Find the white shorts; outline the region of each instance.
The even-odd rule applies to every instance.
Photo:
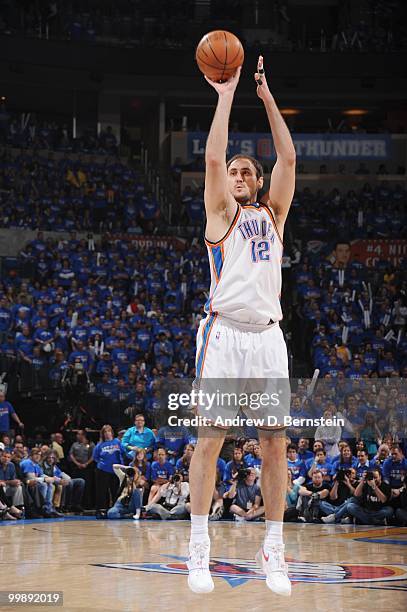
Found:
[[[244,405],[244,398],[235,406],[226,405],[221,401],[217,402],[216,411],[214,405],[209,409],[198,404],[198,413],[213,420],[213,416],[223,415],[232,418],[241,409],[252,417],[256,416],[265,418],[272,414],[278,416],[278,422],[271,425],[282,427],[282,418],[289,413],[290,398],[288,360],[287,349],[282,331],[277,322],[262,330],[249,331],[238,325],[215,314],[211,314],[201,321],[197,335],[196,372],[196,387],[203,391],[212,393],[216,391],[243,394],[265,393],[269,394],[279,392],[281,396],[281,405],[278,409],[272,401],[261,406]],[[270,424],[265,422],[265,428]]]

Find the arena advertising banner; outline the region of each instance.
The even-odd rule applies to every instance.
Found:
[[[391,136],[384,134],[292,134],[298,160],[319,160],[323,161],[336,160],[387,160],[391,155]],[[270,133],[255,134],[251,133],[230,133],[229,137],[227,155],[243,154],[250,155],[263,160],[270,160],[275,158],[275,151]],[[188,158],[192,159],[204,155],[207,132],[189,132],[188,137]]]
[[[127,241],[137,245],[141,249],[146,249],[156,247],[167,249],[168,248],[177,248],[182,249],[186,247],[187,240],[176,236],[150,236],[130,234],[122,233],[124,234],[118,234],[104,234],[104,239],[110,241]]]
[[[327,257],[332,264],[339,264],[339,268],[345,266],[353,261],[359,262],[370,268],[376,267],[380,261],[387,261],[393,266],[401,268],[407,257],[407,240],[401,239],[360,239],[350,242],[337,243]],[[307,242],[307,252],[311,254],[316,254],[326,252],[328,247],[327,243],[317,240],[312,240]]]

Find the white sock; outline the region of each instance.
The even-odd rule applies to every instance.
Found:
[[[193,544],[193,543],[205,541],[209,542],[208,525],[208,515],[191,515],[191,532],[190,543]]]
[[[266,520],[266,535],[264,543],[264,548],[266,549],[276,544],[283,544],[283,522],[277,521]]]

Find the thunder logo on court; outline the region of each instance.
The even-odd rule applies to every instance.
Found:
[[[389,564],[324,563],[316,563],[287,559],[290,579],[294,583],[345,584],[359,584],[375,582],[403,581],[407,580],[407,565]],[[210,569],[212,576],[222,578],[233,587],[237,587],[251,580],[265,580],[266,576],[260,571],[254,560],[215,558],[210,561]],[[184,575],[188,573],[186,565],[186,558],[170,555],[159,555],[169,561],[146,563],[129,563],[125,564],[117,563],[94,564],[100,567],[146,572],[159,573],[180,574]]]

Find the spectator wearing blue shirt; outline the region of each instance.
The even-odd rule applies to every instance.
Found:
[[[361,480],[365,472],[370,471],[377,469],[381,472],[381,468],[375,463],[373,459],[369,460],[367,451],[364,449],[362,450],[358,450],[357,455],[357,460],[355,468],[356,470],[357,480]]]
[[[41,451],[37,448],[33,448],[30,454],[30,458],[22,460],[20,463],[20,468],[26,483],[30,483],[30,486],[35,486],[41,494],[43,501],[42,513],[45,518],[54,518],[63,517],[63,515],[55,510],[52,502],[54,490],[53,487],[53,479],[45,475],[40,465]]]
[[[403,484],[406,485],[407,469],[407,460],[404,456],[401,446],[397,444],[391,445],[391,456],[384,461],[382,468],[383,478],[385,482],[389,484],[394,493],[394,491],[397,497]]]
[[[157,460],[152,462],[151,469],[151,479],[153,483],[151,487],[149,496],[148,503],[151,503],[151,501],[161,486],[169,481],[171,476],[175,473],[174,467],[167,459],[167,454],[164,448],[159,448],[157,451]]]
[[[6,401],[6,396],[4,392],[0,390],[0,433],[9,433],[10,429],[10,418],[14,420],[18,426],[22,429],[24,428],[24,424],[19,418],[13,407],[10,402]]]
[[[189,441],[189,434],[187,429],[183,426],[173,426],[165,425],[158,430],[157,437],[157,447],[161,447],[165,448],[169,462],[175,464],[177,459],[179,458],[185,446]]]
[[[176,472],[181,473],[183,477],[184,482],[189,482],[189,472],[190,464],[194,450],[196,445],[189,443],[185,446],[183,456],[178,459],[176,463]],[[223,470],[219,473],[223,474]]]
[[[259,443],[255,443],[254,445],[253,443],[253,452],[250,454],[245,456],[245,461],[248,467],[253,467],[259,470],[261,470],[262,460],[262,454],[261,447]]]
[[[59,493],[61,504],[65,509],[65,511],[79,513],[83,512],[82,503],[85,487],[85,480],[82,478],[72,478],[67,474],[63,472],[57,464],[58,457],[55,451],[51,449],[43,456],[42,467],[44,474],[53,478],[53,483]]]
[[[22,482],[17,478],[15,465],[11,460],[11,452],[5,450],[0,453],[0,481],[4,481],[3,490],[5,495],[11,499],[12,505],[20,509],[23,509],[24,504]]]
[[[309,439],[307,438],[303,438],[303,437],[299,439],[298,444],[298,448],[297,455],[299,459],[305,463],[308,459],[312,459],[314,457],[314,453],[313,452],[309,450]]]
[[[226,463],[223,478],[224,481],[232,485],[234,477],[240,469],[247,467],[247,465],[244,459],[244,454],[243,449],[239,447],[235,447],[233,450],[233,459]]]
[[[171,342],[168,341],[165,336],[165,332],[160,331],[158,335],[158,341],[154,345],[154,349],[155,361],[156,365],[160,365],[164,368],[168,368],[171,366],[174,352]]]
[[[134,457],[138,449],[145,449],[147,456],[150,459],[156,444],[156,438],[152,430],[146,427],[145,426],[145,420],[144,415],[139,413],[134,416],[134,426],[128,429],[125,433],[122,439],[122,443],[127,452],[130,456]]]
[[[305,482],[307,474],[306,470],[306,466],[302,460],[298,458],[297,449],[297,445],[292,443],[287,446],[287,461],[288,469],[291,471],[293,484],[301,485]]]
[[[0,301],[0,342],[4,341],[7,335],[7,332],[11,329],[12,317],[11,311],[8,307],[8,304],[6,298],[1,298]]]
[[[308,460],[307,465],[308,470],[307,475],[309,480],[312,481],[312,475],[314,471],[320,471],[323,476],[323,480],[326,482],[331,482],[332,466],[330,462],[328,461],[326,451],[323,449],[318,449],[315,454],[315,458]]]
[[[104,425],[101,430],[100,435],[101,440],[95,447],[93,454],[93,459],[96,464],[95,478],[96,486],[96,509],[98,517],[103,516],[103,514],[109,506],[109,496],[113,502],[116,499],[118,490],[118,481],[114,473],[113,464],[123,464],[125,454],[125,450],[119,439],[115,437],[111,425]]]
[[[332,462],[332,474],[336,475],[339,470],[347,470],[351,468],[356,468],[357,459],[353,456],[349,445],[343,445],[340,450],[340,454],[338,459]]]
[[[22,328],[22,332],[16,335],[15,345],[17,350],[23,358],[32,356],[33,346],[34,346],[34,342],[30,335],[30,328],[25,324]]]
[[[74,364],[78,358],[83,365],[85,370],[89,371],[93,363],[90,352],[84,348],[84,345],[82,341],[77,341],[77,350],[71,352],[68,360],[69,364]]]

